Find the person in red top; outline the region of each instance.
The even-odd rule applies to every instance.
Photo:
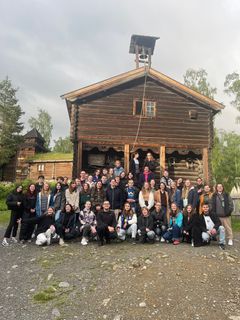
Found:
[[[150,171],[148,166],[145,166],[144,169],[143,173],[140,174],[139,179],[139,186],[141,186],[142,187],[145,181],[146,182],[150,182],[153,178],[154,180],[154,176],[153,172]]]

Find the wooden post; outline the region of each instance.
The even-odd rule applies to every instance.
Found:
[[[209,183],[209,159],[208,148],[203,148],[203,171],[204,181],[205,183]]]
[[[129,167],[130,153],[130,149],[129,144],[125,144],[124,147],[124,169],[127,174],[129,171]]]
[[[82,141],[78,141],[78,151],[77,166],[77,176],[79,177],[80,172],[82,169],[82,157],[83,156],[82,152],[83,154],[82,150],[83,152],[82,147]]]
[[[160,146],[160,154],[159,152],[160,158],[160,178],[163,174],[164,169],[165,170],[166,152],[166,147],[164,146]]]

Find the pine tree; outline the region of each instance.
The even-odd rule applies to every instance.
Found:
[[[20,118],[24,113],[21,108],[16,97],[17,89],[13,88],[11,81],[7,78],[4,80],[0,81],[0,167],[5,164],[9,162],[10,158],[15,155],[19,144],[21,140],[20,134],[23,128],[23,123],[20,122]]]

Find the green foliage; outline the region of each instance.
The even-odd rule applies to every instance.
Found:
[[[64,137],[66,138],[59,137],[59,139],[58,140],[54,140],[54,144],[55,144],[53,148],[53,152],[60,153],[71,153],[73,150],[73,145],[70,139],[70,137]]]
[[[239,187],[240,185],[240,136],[237,134],[232,132],[230,133],[224,132],[224,131],[220,133],[216,131],[214,139],[214,146],[212,154],[212,163],[213,175],[216,183],[223,183],[224,187],[227,192],[231,192],[233,187]]]
[[[234,232],[240,232],[240,217],[232,217],[232,228]]]
[[[47,153],[39,153],[34,156],[28,159],[31,160],[73,160],[73,153],[61,153],[49,152]]]
[[[53,287],[47,287],[46,289],[34,295],[33,299],[37,302],[45,303],[56,298],[55,292],[56,294],[56,289]]]
[[[230,96],[234,96],[234,100],[231,101],[231,105],[235,107],[239,112],[240,110],[240,76],[238,73],[234,72],[235,73],[229,74],[227,75],[224,84],[225,89],[224,92],[226,93]],[[240,122],[240,116],[238,116],[236,120],[238,121],[236,122]]]
[[[8,210],[4,211],[0,211],[0,225],[5,225],[9,222],[10,216],[10,211],[6,211]]]
[[[212,99],[214,99],[214,95],[217,93],[217,89],[210,86],[210,84],[207,80],[208,73],[203,69],[196,70],[189,68],[191,69],[188,69],[183,77],[184,77],[184,84],[188,87]]]
[[[20,106],[16,97],[17,89],[13,88],[10,80],[7,78],[4,80],[0,81],[0,166],[9,162],[10,158],[15,154],[18,146],[21,141],[20,134],[23,128],[23,125],[20,121],[21,116],[24,114]]]
[[[49,149],[51,139],[52,135],[53,124],[52,123],[51,117],[47,111],[43,109],[39,109],[38,112],[38,116],[37,118],[31,117],[28,121],[29,124],[32,129],[34,128],[37,129],[44,139],[45,140],[45,144],[44,144],[47,149]]]

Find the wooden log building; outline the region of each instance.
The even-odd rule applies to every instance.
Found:
[[[179,177],[188,178],[194,180],[199,176],[203,177],[206,182],[211,180],[210,158],[213,145],[213,117],[225,106],[195,91],[151,68],[141,67],[86,87],[62,95],[66,102],[71,125],[71,139],[74,144],[73,169],[73,177],[77,177],[82,169],[90,172],[99,167],[111,167],[116,159],[122,160],[125,170],[129,172],[129,164],[131,155],[134,151],[138,151],[140,155],[140,165],[145,157],[147,152],[151,152],[159,164],[158,172],[159,176],[164,168],[169,168],[170,176],[175,179]]]

